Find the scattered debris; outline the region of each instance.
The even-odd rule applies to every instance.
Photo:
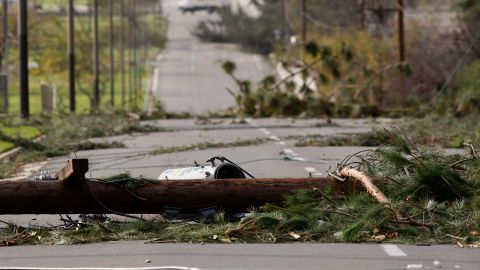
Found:
[[[168,147],[162,147],[156,150],[151,153],[153,155],[157,155],[177,152],[194,151],[209,149],[222,148],[226,148],[246,146],[259,145],[268,142],[268,139],[258,138],[257,139],[237,140],[233,142],[227,143],[203,142],[195,144],[182,146]]]
[[[24,227],[10,224],[0,229],[1,243],[30,244],[81,243],[122,239],[150,239],[154,242],[193,242],[197,243],[236,242],[286,242],[291,241],[354,242],[368,241],[385,242],[390,241],[412,243],[419,245],[444,244],[454,244],[464,248],[480,248],[480,224],[476,221],[480,220],[480,163],[475,148],[470,147],[467,155],[446,155],[436,150],[416,148],[404,137],[388,132],[392,146],[348,156],[332,174],[343,180],[329,179],[334,183],[349,187],[341,192],[335,189],[335,185],[309,186],[314,179],[304,179],[303,188],[273,203],[261,202],[238,222],[229,221],[224,212],[218,212],[210,219],[199,217],[183,220],[176,218],[175,221],[159,216],[153,219],[122,222],[98,219],[87,222],[66,218],[62,230],[55,228]],[[148,199],[149,204],[163,197],[157,195],[149,197],[153,185],[146,179],[137,179],[124,175],[89,183],[89,185],[109,185],[112,190],[117,190],[123,194],[114,201],[106,202],[109,193],[100,193],[94,188],[98,200],[112,206],[130,205],[117,200],[124,197],[142,204],[142,199]],[[255,193],[255,198],[271,195],[270,188],[284,182],[291,189],[292,182],[283,179],[233,179],[219,181],[222,195],[230,187],[236,187],[235,192]],[[253,197],[232,201],[231,195],[224,198],[215,197],[217,202],[228,201],[232,203],[251,202]],[[216,180],[202,181],[202,192],[215,186]],[[248,191],[239,184],[242,180],[257,187]],[[422,269],[426,266],[411,264],[409,269]],[[176,181],[155,181],[168,186]],[[189,200],[194,199],[189,184]],[[258,195],[259,190],[266,193],[262,196]],[[257,186],[264,181],[265,186]]]
[[[289,232],[288,235],[289,235],[295,239],[296,240],[302,237],[294,232]]]

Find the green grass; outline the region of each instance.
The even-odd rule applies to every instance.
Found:
[[[0,132],[12,137],[17,137],[27,139],[33,139],[41,135],[41,133],[38,128],[30,126],[5,126],[1,124],[0,125]],[[9,142],[1,141],[0,139],[0,153],[3,152],[7,151],[17,146]]]

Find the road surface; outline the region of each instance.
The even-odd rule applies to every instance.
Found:
[[[198,22],[203,20],[215,18],[216,15],[202,11],[183,14],[178,10],[178,0],[164,0],[163,5],[163,10],[169,22],[168,41],[164,50],[157,58],[154,82],[152,82],[154,95],[165,104],[167,111],[180,113],[185,112],[193,114],[198,114],[225,109],[235,105],[233,97],[226,91],[226,87],[236,89],[233,80],[226,75],[221,68],[222,61],[231,60],[237,64],[239,77],[257,82],[266,75],[273,72],[263,56],[241,52],[232,44],[218,44],[202,42],[191,34]]]
[[[301,138],[309,136],[355,134],[367,132],[376,127],[381,128],[389,121],[353,120],[334,119],[334,124],[328,126],[324,120],[312,119],[299,120],[283,119],[251,119],[249,123],[239,124],[231,124],[232,119],[211,119],[209,124],[196,124],[192,118],[184,120],[163,120],[144,122],[144,124],[161,127],[167,130],[166,132],[140,133],[98,139],[97,141],[120,142],[125,144],[126,148],[80,151],[72,154],[68,157],[58,157],[50,160],[43,170],[57,170],[64,166],[67,159],[76,157],[81,158],[88,158],[90,162],[90,170],[88,176],[96,178],[110,176],[128,171],[135,176],[143,176],[156,179],[164,170],[177,167],[191,167],[196,160],[200,164],[214,156],[225,156],[238,164],[257,177],[306,177],[311,173],[315,176],[323,176],[330,167],[334,168],[346,156],[369,148],[361,147],[299,147],[295,145]],[[232,147],[223,147],[199,150],[177,151],[153,154],[155,150],[180,148],[208,143],[212,144],[225,143],[230,143]],[[235,142],[263,140],[261,144],[255,145],[235,146]],[[285,155],[291,159],[285,160]]]
[[[88,245],[60,246],[0,247],[0,269],[16,266],[21,267],[63,267],[67,268],[80,267],[102,267],[113,268],[126,267],[130,268],[168,266],[177,266],[168,269],[182,269],[178,267],[188,267],[192,269],[326,269],[353,269],[360,270],[365,269],[372,270],[399,269],[451,269],[476,270],[480,264],[478,250],[468,249],[463,249],[453,246],[421,246],[389,245],[347,244],[205,244],[146,244],[141,241],[130,241]]]

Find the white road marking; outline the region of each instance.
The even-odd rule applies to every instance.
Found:
[[[283,141],[281,141],[280,140],[279,145],[282,145],[283,146],[287,144]]]
[[[273,135],[269,137],[270,139],[276,141],[280,141],[280,139],[276,136]]]
[[[310,173],[314,173],[318,171],[314,168],[312,167],[305,167],[305,170]]]
[[[425,267],[421,264],[411,264],[407,265],[405,269],[422,269]]]
[[[386,254],[393,257],[403,257],[408,255],[402,251],[397,245],[391,244],[382,244],[384,245],[380,245]]]
[[[293,160],[300,161],[307,161],[305,158],[301,157],[294,157]]]
[[[260,58],[258,57],[253,56],[254,60],[256,66],[258,71],[263,71],[263,68],[260,61]]]
[[[271,135],[271,132],[264,128],[259,128],[260,131],[266,135]]]

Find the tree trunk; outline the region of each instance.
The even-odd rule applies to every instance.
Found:
[[[134,194],[116,184],[90,181],[67,182],[51,181],[45,182],[23,181],[10,181],[0,182],[0,214],[49,214],[72,213],[89,213],[93,214],[110,213],[98,201],[110,209],[124,213],[160,213],[164,207],[177,207],[186,210],[197,210],[205,207],[216,206],[227,211],[244,211],[251,207],[258,207],[268,203],[282,203],[285,195],[291,194],[294,190],[316,188],[322,189],[328,187],[339,193],[344,192],[346,188],[345,184],[330,178],[280,179],[240,179],[218,180],[171,180],[149,183],[135,190]]]

